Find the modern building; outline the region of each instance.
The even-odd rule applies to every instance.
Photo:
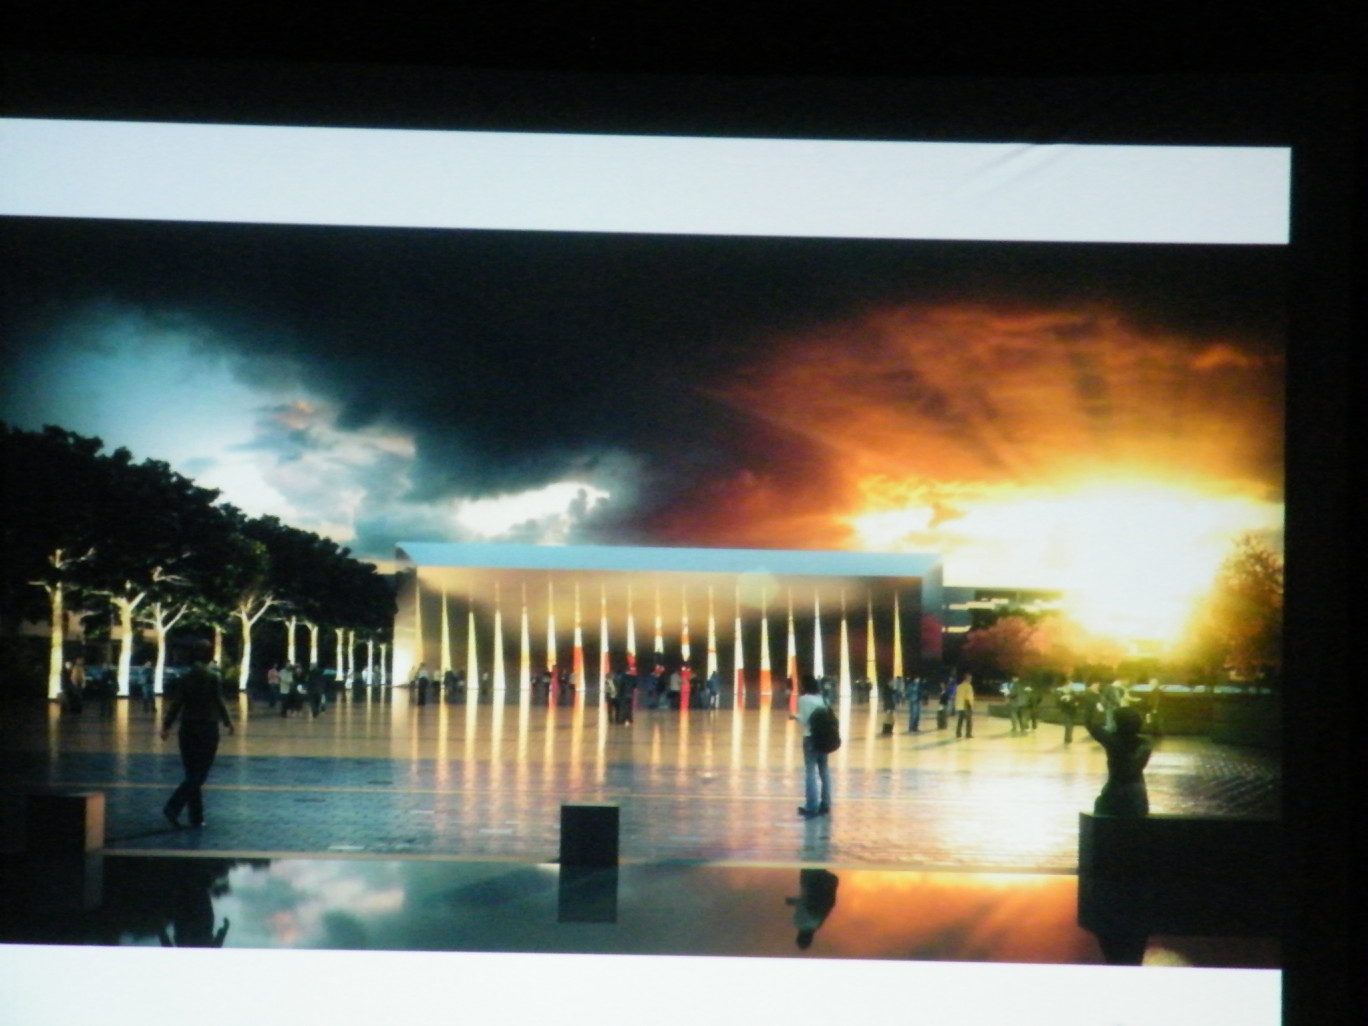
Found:
[[[597,686],[607,672],[661,664],[672,669],[688,666],[698,680],[718,672],[732,701],[787,691],[782,682],[808,673],[834,678],[845,695],[856,678],[884,680],[940,659],[944,610],[940,555],[842,552],[595,546],[550,546],[403,542],[397,546],[398,606],[394,635],[394,679],[408,681],[421,664],[434,674],[464,670],[467,680],[487,682],[494,690],[529,689],[534,676],[552,668],[569,669],[581,685]]]

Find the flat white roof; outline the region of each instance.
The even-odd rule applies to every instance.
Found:
[[[833,551],[608,546],[550,546],[480,543],[399,542],[395,556],[400,566],[489,568],[497,569],[728,573],[821,576],[922,577],[941,568],[941,555],[932,553],[884,553]]]

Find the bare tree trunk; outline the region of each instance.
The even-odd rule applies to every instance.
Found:
[[[49,657],[49,699],[56,700],[61,697],[61,682],[64,659],[65,616],[63,588],[60,584],[47,585],[50,601],[51,631]]]

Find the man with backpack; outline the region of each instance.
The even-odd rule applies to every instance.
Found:
[[[809,819],[830,814],[831,797],[828,755],[840,746],[839,726],[836,716],[822,695],[819,683],[811,674],[804,676],[796,713],[791,718],[798,720],[802,726],[805,776],[805,804],[798,809],[800,815]]]

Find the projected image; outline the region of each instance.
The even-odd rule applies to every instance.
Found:
[[[72,545],[5,592],[29,628],[36,689],[54,700],[30,747],[93,723],[72,708],[71,662],[109,682],[97,705],[121,741],[120,764],[78,760],[55,740],[47,774],[109,787],[109,848],[126,856],[256,852],[514,862],[539,869],[440,877],[433,921],[463,938],[443,948],[417,920],[375,933],[426,950],[522,950],[1276,967],[1271,919],[1239,920],[1242,903],[1275,910],[1283,512],[1286,256],[1278,245],[926,240],[246,224],[22,216],[2,222],[5,365],[0,412],[14,454],[48,425],[165,467],[235,508],[217,556],[145,566],[147,596]],[[656,874],[585,896],[567,874],[550,883],[564,807],[617,805],[615,852],[634,866],[765,866],[752,894],[745,869],[666,881],[705,902],[727,891],[763,896],[774,923],[761,941],[740,925],[698,947],[684,927],[639,950],[560,929],[568,907],[601,924],[665,914]],[[1165,870],[1177,903],[1153,907],[1146,877],[1078,883],[1080,818],[1113,783],[1158,816],[1256,823],[1245,833],[1162,839],[1222,867],[1231,845],[1260,853],[1220,880]],[[169,772],[154,735],[190,638],[210,640],[242,730],[222,743],[208,798],[212,827],[167,831],[150,792]],[[329,866],[227,875],[194,899],[195,924],[226,946],[279,946],[271,919],[249,909],[252,892],[296,872],[332,881]],[[893,921],[950,888],[961,911],[918,933]],[[817,759],[807,695],[837,711],[843,744]],[[527,906],[548,920],[523,949],[495,928],[502,909]],[[385,575],[385,603],[350,601],[350,560]],[[1129,734],[1131,779],[1113,781],[1117,732]],[[900,906],[877,907],[902,873],[917,874]],[[344,885],[376,901],[366,872],[337,872]],[[150,946],[157,931],[96,933]],[[57,482],[78,504],[87,481]],[[152,888],[131,870],[120,887]]]

